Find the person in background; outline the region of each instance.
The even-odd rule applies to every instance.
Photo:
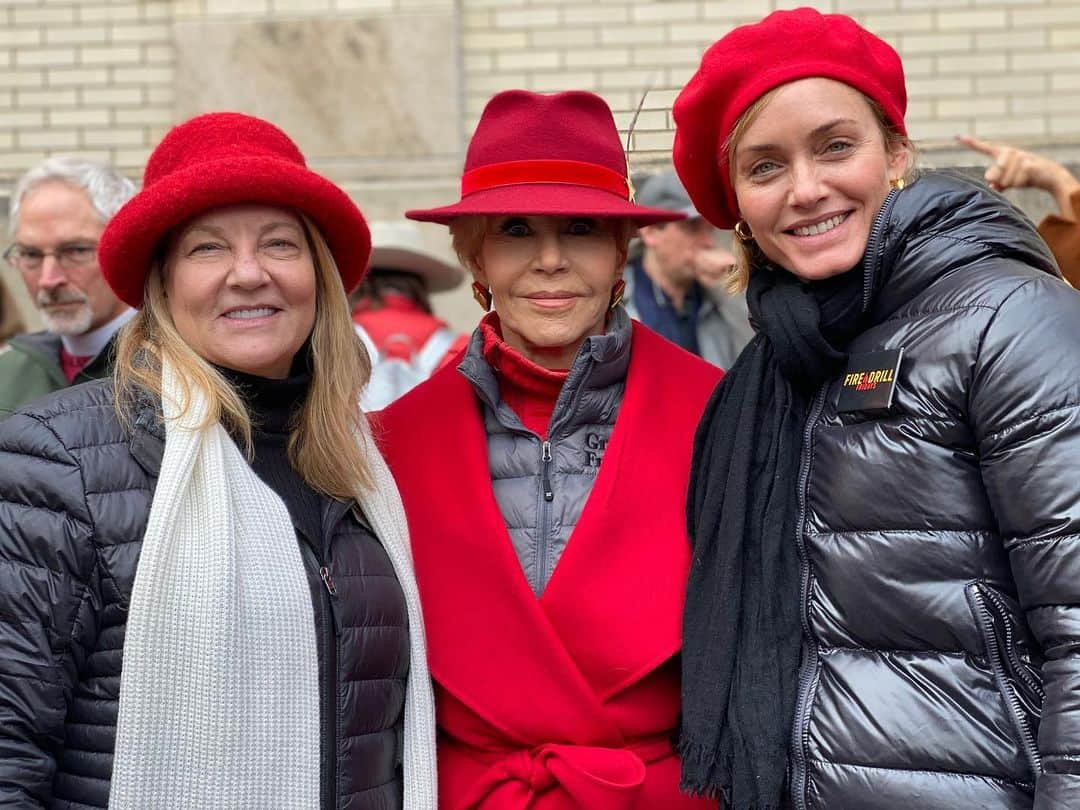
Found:
[[[116,297],[102,276],[97,257],[98,239],[112,216],[135,192],[135,185],[108,164],[69,157],[52,157],[27,172],[15,185],[10,202],[10,227],[14,240],[3,256],[21,275],[46,329],[13,338],[0,356],[0,419],[25,403],[66,386],[106,376],[110,370],[110,345],[118,329],[135,315],[133,310]]]
[[[16,302],[6,282],[0,279],[0,352],[10,339],[24,331],[24,324]]]
[[[241,113],[200,115],[170,130],[148,158],[143,189],[108,223],[99,250],[102,273],[118,297],[138,313],[118,334],[114,377],[58,391],[0,421],[0,806],[14,810],[48,807],[121,808],[435,810],[436,770],[433,704],[405,519],[397,490],[358,407],[369,363],[349,316],[346,297],[366,270],[370,246],[364,215],[340,188],[311,170],[291,138],[270,123]]]
[[[1010,188],[1036,188],[1046,191],[1054,198],[1059,210],[1047,216],[1039,223],[1038,230],[1053,252],[1064,277],[1075,287],[1080,288],[1080,181],[1064,166],[1046,157],[1008,145],[991,143],[962,134],[956,138],[960,143],[991,158],[994,163],[986,170],[985,179],[994,190],[1004,191]]]
[[[483,810],[703,810],[716,804],[680,794],[673,738],[679,716],[680,616],[689,558],[684,512],[692,430],[721,371],[630,320],[621,304],[626,251],[635,226],[682,218],[682,214],[631,203],[626,161],[611,111],[599,96],[581,91],[546,95],[515,89],[497,94],[487,103],[468,148],[459,203],[405,215],[449,226],[457,254],[472,273],[474,295],[486,313],[460,362],[444,368],[382,412],[377,431],[405,502],[436,690],[441,808]]]
[[[469,337],[457,333],[433,314],[430,299],[432,293],[452,290],[465,279],[462,267],[444,261],[424,248],[420,230],[413,222],[376,222],[371,224],[372,256],[369,271],[350,300],[354,322],[359,326],[372,358],[372,374],[363,398],[364,410],[380,410],[425,379],[465,348]]]
[[[687,350],[722,368],[729,367],[753,335],[743,293],[729,294],[724,288],[725,273],[734,261],[732,254],[717,245],[718,230],[698,213],[674,171],[668,170],[646,178],[635,198],[644,206],[680,211],[687,216],[684,220],[651,224],[638,229],[639,250],[633,251],[624,276],[626,287],[624,302],[630,316]]]
[[[949,172],[916,174],[905,122],[907,95],[902,62],[894,48],[847,16],[799,7],[735,28],[710,47],[675,103],[674,164],[698,210],[718,227],[733,227],[737,235],[735,281],[744,286],[756,335],[718,386],[696,435],[687,521],[695,544],[684,617],[682,750],[684,785],[724,799],[730,809],[1080,808],[1080,294],[1063,281],[1048,249],[1025,215],[979,181]]]

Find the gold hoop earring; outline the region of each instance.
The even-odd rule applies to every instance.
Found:
[[[906,185],[906,180],[902,177],[898,177],[889,181],[890,186],[894,189],[899,191],[904,189]]]
[[[739,240],[744,243],[748,243],[754,239],[751,229],[745,221],[741,219],[736,222],[734,228],[734,232]]]
[[[490,311],[492,304],[492,295],[489,289],[478,282],[474,281],[472,285],[472,292],[474,299],[485,312]]]

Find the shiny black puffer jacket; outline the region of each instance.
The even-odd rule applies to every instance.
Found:
[[[135,431],[125,432],[115,414],[108,380],[79,386],[49,396],[0,422],[0,808],[104,808],[108,805],[127,608],[164,446],[162,431],[151,406],[135,415]],[[322,701],[322,808],[389,810],[402,807],[402,714],[409,657],[406,605],[387,554],[348,504],[333,502],[323,516],[324,538],[320,544],[299,540],[314,598]],[[337,593],[332,595],[319,573],[326,565]]]
[[[871,236],[866,260],[891,267],[889,279],[872,308],[872,324],[848,346],[851,353],[904,348],[892,406],[886,411],[837,412],[841,375],[817,392],[806,428],[799,483],[804,648],[792,742],[792,796],[794,808],[913,810],[923,808],[1080,808],[1080,294],[1061,282],[1046,248],[1023,216],[973,182],[948,175],[928,175],[888,199]]]

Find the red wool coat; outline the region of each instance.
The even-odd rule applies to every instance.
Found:
[[[635,323],[624,399],[591,493],[574,532],[541,598],[533,596],[517,558],[491,487],[481,409],[470,383],[453,367],[445,369],[388,408],[379,420],[380,442],[404,499],[424,613],[431,673],[435,681],[439,727],[440,807],[491,810],[645,810],[649,808],[715,808],[715,803],[689,798],[678,792],[679,764],[671,743],[679,712],[678,653],[681,647],[681,618],[689,555],[684,513],[693,433],[706,401],[723,373]]]

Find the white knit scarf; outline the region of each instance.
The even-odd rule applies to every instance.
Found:
[[[174,371],[162,363],[162,404],[166,434],[165,448],[131,596],[124,648],[110,808],[275,808],[307,810],[320,806],[320,717],[317,650],[311,594],[292,523],[282,499],[260,481],[220,423],[198,428],[209,408],[204,394],[194,389],[185,403]],[[407,526],[394,481],[368,434],[360,438],[378,486],[358,499],[394,566],[406,598],[410,623],[411,666],[405,706],[405,808],[429,810],[436,807],[435,724],[419,600],[409,552]]]

